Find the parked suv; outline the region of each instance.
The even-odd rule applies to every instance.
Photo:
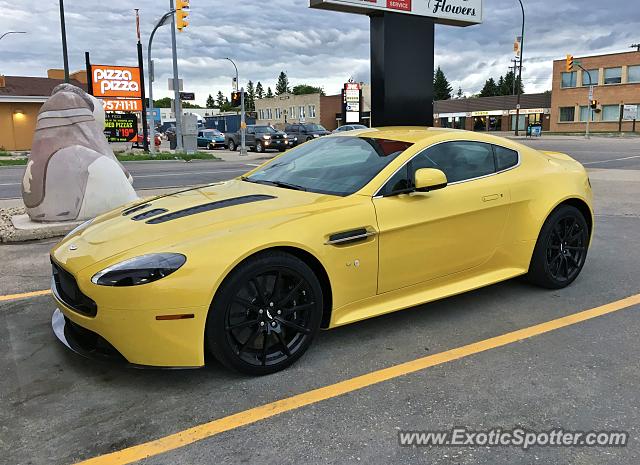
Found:
[[[288,135],[281,131],[277,130],[271,126],[265,125],[248,125],[246,129],[246,137],[245,142],[247,147],[259,153],[261,153],[268,149],[275,149],[283,151],[290,147]],[[230,150],[234,151],[240,147],[241,143],[241,136],[239,131],[234,133],[227,133],[225,139],[225,144]]]
[[[285,131],[293,143],[292,145],[296,145],[322,136],[328,135],[331,133],[321,125],[312,123],[301,123],[297,124],[290,124],[285,127]]]

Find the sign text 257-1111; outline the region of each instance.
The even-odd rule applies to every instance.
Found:
[[[112,113],[106,113],[105,118],[105,126],[104,133],[109,142],[131,142],[136,138],[138,130],[138,119],[136,115],[130,113],[126,114]]]

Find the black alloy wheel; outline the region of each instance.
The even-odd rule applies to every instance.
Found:
[[[243,264],[226,279],[215,298],[209,314],[207,326],[207,340],[212,353],[225,366],[253,375],[269,374],[284,369],[296,360],[306,351],[319,329],[322,313],[322,290],[313,272],[304,262],[289,254],[278,252],[268,252]]]
[[[563,205],[553,212],[544,224],[535,248],[529,272],[527,276],[531,282],[549,288],[556,289],[566,287],[576,279],[585,264],[590,236],[588,226],[582,213],[573,206]]]

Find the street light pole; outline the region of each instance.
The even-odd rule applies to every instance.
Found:
[[[0,40],[1,40],[6,36],[7,36],[11,34],[26,34],[26,32],[22,31],[9,31],[1,35],[0,36]]]
[[[592,93],[593,87],[592,80],[590,72],[586,70],[578,63],[578,66],[582,71],[587,73],[589,80],[589,95],[587,109],[587,114],[586,129],[585,138],[590,140],[590,134],[589,130],[590,126],[590,120],[592,116],[591,101],[593,97]]]
[[[520,55],[519,72],[517,84],[518,90],[517,94],[516,117],[516,122],[515,135],[518,136],[519,134],[518,128],[519,126],[520,104],[522,76],[522,69],[523,55],[524,43],[525,21],[525,13],[523,5],[522,0],[518,0],[520,4],[522,12],[522,25],[520,47]]]
[[[180,97],[179,78],[177,56],[176,31],[176,25],[175,16],[172,16],[171,37],[172,35],[172,50],[173,70],[174,78],[173,76],[174,90],[174,105],[176,124],[176,151],[180,152],[183,150],[182,135],[182,109]],[[175,11],[174,4],[174,0],[170,0],[170,10]]]
[[[175,10],[171,10],[163,15],[153,29],[149,39],[148,50],[148,71],[149,93],[149,109],[151,117],[149,126],[150,130],[150,139],[151,143],[150,148],[151,152],[156,152],[155,141],[155,125],[154,112],[153,89],[154,74],[151,56],[152,44],[156,31],[161,27],[167,24],[167,20],[175,13]]]
[[[240,129],[241,141],[240,156],[244,156],[248,155],[246,147],[246,125],[245,106],[244,89],[243,86],[240,90],[241,94],[241,124]],[[225,59],[231,62],[235,68],[236,74],[236,86],[240,85],[239,84],[239,80],[238,69],[234,61],[230,58],[226,57]]]
[[[66,28],[65,22],[64,7],[64,0],[59,0],[60,16],[61,25],[62,43],[63,52],[64,74],[64,79],[67,84],[69,81],[69,68],[67,47]]]

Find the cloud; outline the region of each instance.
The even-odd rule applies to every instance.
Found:
[[[271,0],[267,3],[250,0],[219,2],[192,0],[190,25],[185,32],[178,34],[179,67],[187,90],[195,92],[199,104],[220,90],[229,95],[234,68],[224,57],[232,57],[239,66],[241,84],[251,80],[273,88],[279,72],[285,69],[293,85],[303,82],[324,87],[327,93],[337,93],[347,78],[369,81],[369,19],[365,16],[308,9],[308,0]],[[552,62],[570,52],[576,55],[628,50],[640,18],[635,2],[614,0],[605,3],[599,0],[523,0],[527,12],[524,50],[525,66],[523,75],[526,92],[550,90]],[[442,67],[455,89],[460,86],[467,95],[478,91],[489,76],[497,77],[508,72],[515,36],[520,35],[521,15],[518,0],[485,0],[484,24],[462,28],[437,25],[436,30],[436,64]],[[134,6],[140,9],[144,49],[152,28],[168,6],[168,0],[65,0],[70,64],[72,70],[84,69],[84,52],[89,51],[95,63],[134,65],[136,61]],[[29,35],[6,37],[0,44],[0,72],[9,75],[45,75],[46,69],[62,67],[58,0],[0,0],[0,31],[25,30]],[[172,70],[169,27],[157,31],[153,47],[156,73],[154,96],[168,96],[167,82]]]

